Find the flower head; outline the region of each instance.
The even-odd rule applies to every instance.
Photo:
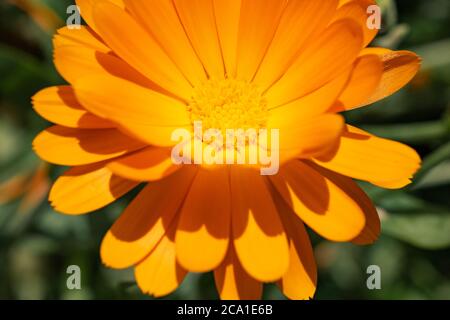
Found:
[[[365,106],[394,93],[411,80],[419,69],[420,59],[412,52],[367,47],[377,32],[367,27],[367,7],[375,3],[371,0],[98,0],[77,0],[87,25],[78,30],[60,29],[54,39],[56,68],[70,85],[44,89],[32,99],[36,112],[56,125],[42,132],[34,141],[34,148],[41,158],[51,163],[72,167],[56,181],[50,194],[50,201],[57,211],[68,214],[84,214],[106,206],[141,184],[145,185],[105,236],[101,248],[102,262],[113,268],[135,267],[136,280],[143,292],[159,297],[174,291],[188,272],[213,272],[221,298],[260,299],[263,282],[277,282],[285,295],[293,299],[306,299],[314,296],[317,277],[312,248],[304,224],[328,240],[368,245],[376,240],[380,231],[379,218],[370,200],[352,179],[364,180],[385,188],[400,188],[408,184],[420,165],[420,159],[414,150],[402,144],[380,138],[345,123],[341,112]],[[197,120],[207,129],[279,129],[280,168],[277,174],[262,177],[257,166],[230,164],[219,165],[175,164],[171,156],[173,131],[182,128],[192,133]]]

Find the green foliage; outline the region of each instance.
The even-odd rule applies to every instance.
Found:
[[[391,236],[407,242],[420,248],[434,250],[444,249],[450,247],[450,224],[450,212],[441,212],[437,213],[427,212],[420,212],[416,213],[399,213],[386,215],[383,222],[383,232]]]

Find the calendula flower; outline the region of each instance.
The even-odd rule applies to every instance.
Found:
[[[367,47],[377,32],[367,27],[367,7],[375,2],[368,0],[146,0],[77,0],[87,26],[80,29],[60,29],[54,39],[56,68],[70,85],[48,88],[38,93],[33,100],[36,112],[56,125],[42,132],[34,141],[34,149],[41,158],[51,163],[72,167],[55,182],[49,199],[57,211],[68,214],[83,214],[102,208],[143,183],[143,188],[104,237],[100,250],[102,261],[113,268],[135,267],[136,280],[143,292],[159,297],[174,292],[188,272],[214,272],[216,285],[221,298],[260,299],[263,283],[276,282],[288,298],[307,299],[315,294],[317,276],[313,252],[304,224],[329,241],[369,244],[376,240],[380,231],[380,223],[374,205],[352,179],[364,180],[385,188],[401,188],[409,183],[421,164],[417,153],[405,145],[380,138],[345,123],[341,112],[365,106],[392,94],[409,82],[419,70],[420,60],[413,52]],[[181,128],[192,131],[194,121],[201,121],[206,129],[247,128],[279,129],[280,170],[276,175],[262,176],[255,166],[237,165],[176,165],[171,156],[173,131]]]

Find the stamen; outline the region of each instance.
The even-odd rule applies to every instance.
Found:
[[[201,120],[204,130],[213,129],[221,130],[224,135],[227,129],[241,129],[245,130],[250,129],[257,129],[265,128],[268,114],[267,102],[258,87],[254,84],[243,81],[231,79],[216,80],[212,79],[195,88],[192,97],[189,107],[192,123],[193,123]]]

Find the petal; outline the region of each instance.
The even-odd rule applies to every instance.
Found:
[[[332,24],[314,41],[304,50],[299,54],[297,58],[279,81],[274,84],[267,92],[266,97],[269,105],[281,105],[299,98],[317,89],[338,76],[354,63],[357,56],[361,49],[362,39],[362,32],[357,24],[352,20],[341,20]]]
[[[98,31],[95,24],[93,13],[93,9],[95,5],[98,0],[75,0],[76,3],[80,10],[81,15],[88,25],[96,31]],[[124,8],[123,0],[104,0],[110,2],[122,8]]]
[[[365,193],[352,179],[328,170],[316,165],[310,163],[311,166],[321,174],[329,179],[345,192],[362,208],[365,215],[366,224],[364,228],[361,232],[352,242],[359,245],[364,245],[371,244],[377,240],[381,232],[380,219],[376,209],[370,198]]]
[[[176,290],[183,280],[187,273],[177,262],[176,257],[176,248],[174,239],[176,228],[176,224],[170,227],[170,228],[165,236],[161,240],[147,258],[137,265],[135,269],[135,276],[137,284],[143,293],[149,294],[155,297],[161,297],[169,294]]]
[[[192,85],[197,85],[202,81],[206,80],[206,75],[204,71],[203,66],[196,55],[188,39],[175,9],[171,0],[150,0],[145,1],[137,0],[125,0],[126,6],[139,23],[144,26],[149,33],[154,36],[155,39],[161,46],[167,54],[179,68]]]
[[[108,53],[110,50],[90,27],[84,26],[80,26],[80,29],[69,29],[68,27],[64,27],[57,30],[57,34],[53,37],[53,44],[56,49],[63,46],[77,46],[89,48],[101,52]]]
[[[320,1],[302,0],[289,1],[286,8],[283,13],[279,26],[255,78],[255,82],[259,84],[262,88],[268,88],[277,80],[281,77],[291,64],[301,49],[305,47],[310,40],[321,34],[330,21],[334,14],[337,7],[337,0],[324,0]]]
[[[143,259],[151,252],[174,223],[176,215],[182,204],[192,182],[195,172],[192,168],[186,168],[160,181],[148,184],[131,203],[114,224],[105,236],[102,242],[100,253],[102,261],[107,266],[119,269],[127,268],[137,263]]]
[[[80,8],[80,13],[87,24],[93,28],[94,27],[94,23],[92,15],[92,8],[95,1],[96,0],[75,0],[76,5]]]
[[[225,69],[228,78],[236,78],[237,51],[240,19],[241,12],[242,0],[235,0],[231,1],[227,0],[213,0],[213,2],[216,20],[218,36],[221,47]]]
[[[88,110],[97,115],[118,123],[123,128],[129,133],[150,144],[158,146],[171,146],[176,144],[171,139],[171,135],[174,130],[186,127],[190,129],[190,121],[186,106],[177,100],[127,81],[111,76],[96,75],[83,78],[74,85],[75,91],[79,100]]]
[[[280,279],[287,270],[289,262],[289,250],[285,232],[265,181],[257,170],[248,169],[237,167],[231,167],[231,174],[232,206],[232,231],[234,244],[238,258],[242,266],[250,276],[257,280],[264,282],[271,282]]]
[[[55,35],[53,43],[55,48],[54,61],[59,73],[70,83],[74,82],[79,78],[92,73],[110,74],[136,83],[154,90],[163,90],[141,74],[111,52],[111,49],[107,47],[101,39],[89,27],[81,26],[81,29],[69,29],[66,27],[59,29],[57,35]]]
[[[397,92],[412,80],[420,69],[421,63],[421,58],[414,53],[409,51],[393,51],[381,48],[367,48],[361,54],[375,54],[379,56],[384,66],[383,74],[379,85],[375,91],[362,105],[367,105],[378,101]]]
[[[76,129],[59,126],[53,126],[43,131],[37,136],[33,142],[33,148],[40,158],[50,163],[67,166],[73,166],[84,165],[102,161],[118,157],[144,147],[142,143],[132,139],[124,135],[115,129]]]
[[[383,73],[383,65],[380,60],[376,55],[362,55],[356,61],[350,80],[341,94],[337,103],[330,111],[334,112],[338,112],[355,109],[364,104],[367,100],[375,91],[379,86]]]
[[[109,170],[101,165],[97,164],[71,168],[56,180],[50,192],[49,199],[55,210],[66,214],[75,215],[85,214],[102,208],[113,202],[136,187],[138,183],[120,178],[116,176]]]
[[[316,162],[321,166],[331,170],[356,179],[368,181],[380,187],[393,188],[401,188],[411,183],[411,179],[419,168],[421,160],[417,153],[410,147],[394,141],[379,138],[361,130],[347,125],[347,129],[343,134],[336,152],[331,156],[319,158]]]
[[[177,67],[167,55],[151,35],[146,32],[126,11],[106,1],[96,3],[93,12],[95,22],[99,33],[103,39],[116,54],[141,73],[161,87],[175,95],[188,101],[190,97],[192,87]]]
[[[110,75],[124,79],[133,82],[142,86],[160,90],[157,86],[123,61],[110,53],[106,53],[82,46],[63,46],[55,48],[54,57],[54,63],[59,73],[63,76],[65,80],[72,84],[89,75],[93,74]]]
[[[316,117],[305,122],[297,121],[287,118],[281,122],[273,122],[269,121],[270,128],[275,129],[279,129],[279,139],[280,161],[284,162],[295,157],[309,158],[315,155],[321,155],[327,153],[334,148],[338,142],[344,128],[344,120],[341,116],[329,114]]]
[[[238,79],[247,80],[252,80],[254,77],[274,36],[280,21],[283,12],[286,7],[288,1],[284,0],[242,0],[241,14],[237,52],[237,70],[236,74]]]
[[[210,271],[218,267],[223,260],[226,254],[229,242],[231,218],[229,175],[228,168],[224,167],[216,170],[210,170],[200,169],[193,183],[180,213],[180,219],[176,235],[176,243],[177,257],[180,264],[189,271],[196,272],[205,272]]]
[[[21,189],[25,191],[19,205],[17,209],[17,214],[22,214],[26,215],[34,211],[43,201],[47,196],[51,185],[51,181],[49,175],[49,170],[50,166],[48,164],[41,162],[37,167],[33,169],[32,175],[27,177],[27,182]],[[0,185],[0,193],[5,191],[2,189],[2,185]],[[14,197],[14,189],[10,191],[12,191]],[[0,198],[0,203],[2,202]],[[9,195],[11,196],[11,192]]]
[[[29,179],[29,175],[21,173],[10,178],[5,181],[1,181],[0,186],[0,205],[3,205],[13,201],[25,194],[27,183]]]
[[[181,167],[174,165],[171,156],[171,148],[148,147],[134,153],[114,160],[105,165],[115,174],[124,178],[136,181],[157,181],[171,174]]]
[[[364,34],[364,38],[363,47],[369,45],[378,33],[379,29],[372,29],[367,26],[368,17],[368,13],[367,13],[369,6],[377,4],[374,0],[352,0],[340,5],[340,6],[335,15],[334,20],[336,21],[341,19],[350,18],[357,22]]]
[[[173,0],[181,22],[192,45],[202,62],[205,69],[210,77],[219,78],[224,78],[224,73],[222,55],[218,37],[212,0]]]
[[[283,293],[290,299],[305,300],[312,299],[316,290],[317,280],[317,267],[315,261],[314,255],[310,240],[304,225],[300,219],[295,214],[285,201],[275,191],[273,193],[276,204],[286,230],[288,238],[290,250],[289,266],[288,270],[283,276],[278,284]]]
[[[365,225],[365,217],[363,211],[353,199],[333,182],[320,174],[302,161],[294,160],[284,165],[277,176],[271,176],[270,178],[276,188],[283,198],[291,207],[296,214],[309,226],[322,236],[329,240],[343,242],[352,240],[359,235]]]
[[[222,300],[257,300],[261,299],[262,293],[262,283],[249,276],[241,266],[234,249],[232,245],[230,245],[227,255],[221,266],[214,271],[215,282],[217,290]]]
[[[273,106],[269,108],[269,122],[275,127],[282,127],[284,123],[289,123],[294,119],[297,121],[301,121],[325,113],[335,102],[347,84],[350,76],[350,71],[347,71],[337,78],[309,94],[290,103],[279,106]]]
[[[82,107],[75,96],[73,89],[69,86],[56,86],[41,90],[32,98],[33,106],[37,113],[48,121],[64,126],[72,128],[94,129],[107,128],[112,128],[116,125],[108,121],[100,118],[92,114]]]

